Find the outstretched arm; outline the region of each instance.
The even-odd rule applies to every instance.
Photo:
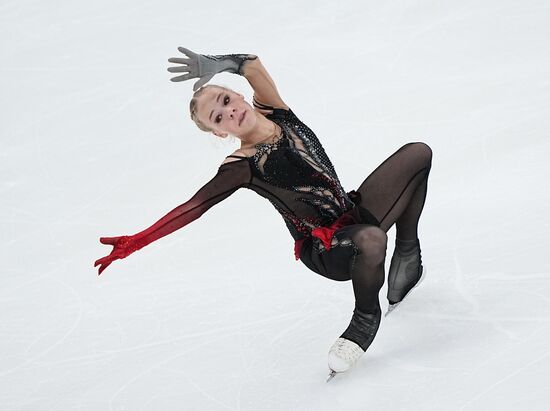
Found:
[[[154,241],[171,233],[190,223],[198,218],[214,205],[228,197],[245,183],[249,181],[249,164],[239,164],[235,163],[221,164],[216,175],[206,184],[188,201],[172,210],[150,227],[136,234],[130,236],[108,237],[101,237],[100,242],[104,244],[113,245],[113,249],[109,255],[95,261],[94,267],[100,265],[98,275],[115,260],[124,258]]]

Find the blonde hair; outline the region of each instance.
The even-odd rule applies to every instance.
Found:
[[[212,88],[212,87],[230,91],[232,91],[226,87],[214,84],[210,84],[204,86],[200,88],[194,93],[189,105],[191,119],[192,119],[200,130],[207,132],[212,132],[213,129],[204,124],[198,117],[197,112],[197,106],[198,100],[202,95],[207,88]]]

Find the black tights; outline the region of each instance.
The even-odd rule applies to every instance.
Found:
[[[396,237],[401,240],[417,240],[418,223],[426,198],[428,177],[431,168],[432,152],[429,146],[424,143],[418,142],[406,144],[387,159],[369,175],[356,191],[361,194],[361,206],[367,209],[380,223],[379,227],[369,224],[354,224],[338,229],[334,234],[339,238],[349,237],[357,247],[357,254],[349,264],[348,278],[332,278],[338,280],[352,279],[357,307],[366,312],[373,312],[379,308],[378,294],[384,282],[385,277],[384,268],[387,244],[387,232],[395,222],[396,226]]]

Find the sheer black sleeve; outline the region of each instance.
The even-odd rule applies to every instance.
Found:
[[[239,188],[246,184],[250,181],[251,175],[249,164],[246,160],[238,160],[223,164],[219,168],[217,174],[207,183],[201,188],[188,201],[172,210],[150,227],[132,236],[140,243],[140,246],[144,246],[181,228],[202,216],[211,207],[227,198]]]

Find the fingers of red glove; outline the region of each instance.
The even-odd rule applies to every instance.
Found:
[[[100,242],[104,244],[113,245],[115,245],[116,241],[121,237],[100,237]]]
[[[106,269],[112,262],[118,259],[122,259],[126,257],[132,253],[137,249],[134,243],[133,237],[129,236],[119,236],[115,237],[100,237],[100,242],[104,244],[110,245],[114,246],[110,254],[95,261],[94,267],[100,265],[99,271],[98,275],[101,275],[102,271]]]
[[[110,262],[106,264],[100,266],[98,274],[98,276],[102,274],[101,273],[111,264]]]
[[[111,264],[110,263],[115,259],[111,253],[110,255],[103,257],[99,259],[94,263],[94,267],[98,265],[102,265],[107,263]]]

